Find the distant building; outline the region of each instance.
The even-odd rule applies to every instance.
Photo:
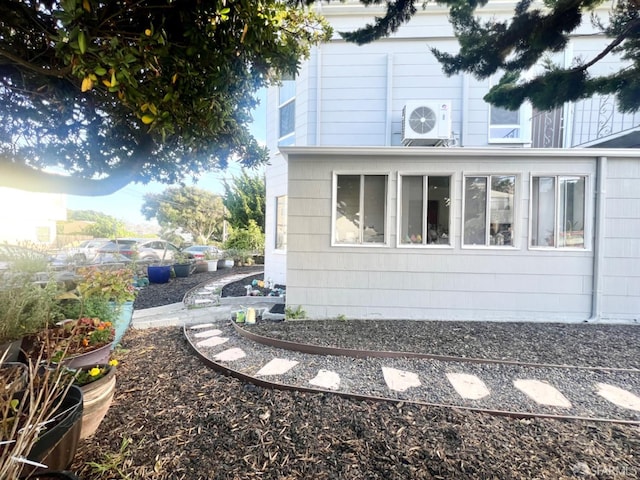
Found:
[[[56,238],[56,221],[66,220],[66,196],[62,194],[37,193],[7,188],[0,188],[0,233],[0,242],[5,242],[13,244],[20,243],[30,243],[48,245],[54,243]]]

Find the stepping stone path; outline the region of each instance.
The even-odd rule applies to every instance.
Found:
[[[331,371],[321,369],[315,377],[308,382],[311,384],[325,389],[334,390],[338,390],[340,385],[340,377],[338,373]]]
[[[621,407],[633,410],[640,412],[640,397],[618,387],[606,384],[598,383],[597,385],[598,389],[597,393],[607,400]]]
[[[388,387],[392,390],[403,392],[412,387],[419,387],[421,383],[417,374],[415,373],[386,367],[382,367],[384,379]]]
[[[205,355],[217,362],[235,362],[246,357],[250,359],[252,352],[265,347],[239,336],[227,322],[219,323],[206,323],[189,327],[197,348],[208,348],[217,347],[226,343],[233,337],[235,345],[241,344],[243,348],[236,346]],[[501,404],[499,398],[509,386],[502,381],[498,382],[500,387],[493,386],[493,391],[487,385],[479,375],[463,372],[441,372],[460,398],[460,402],[445,401],[452,405],[470,406],[469,401],[481,401],[482,408],[504,410],[505,406]],[[528,378],[516,378],[523,373],[517,367],[501,365],[494,368],[502,368],[501,378],[514,372],[511,385],[542,408],[551,407],[564,409],[572,416],[575,405],[557,388],[547,381]],[[584,391],[597,395],[614,405],[630,412],[640,412],[640,395],[608,383],[590,383],[590,374],[580,370],[566,370],[568,375],[575,375],[584,380]],[[412,388],[420,387],[437,379],[423,378],[416,372],[383,366],[381,371],[385,386],[391,392],[406,392]],[[260,367],[252,376],[259,377],[269,376],[273,377],[282,376],[298,365],[300,361],[286,358],[287,351],[278,349],[282,356],[275,357]],[[306,379],[306,384],[325,390],[337,391],[341,389],[344,373],[327,368],[321,368],[314,377]],[[639,385],[635,377],[640,375],[640,370],[618,373],[621,377],[620,384],[626,384],[624,375],[631,375],[630,385]],[[606,418],[606,415],[590,411],[591,405],[582,416]],[[623,415],[621,419],[640,422],[640,418],[637,414],[629,413],[629,419]],[[482,376],[491,376],[491,368],[485,365]],[[306,354],[295,352],[296,359],[306,358]],[[438,399],[424,398],[424,402],[439,403]],[[317,361],[318,355],[307,354],[310,360]],[[495,396],[497,403],[492,405],[490,399]],[[426,362],[442,362],[437,360],[416,360]],[[535,409],[523,413],[536,413]],[[433,375],[439,375],[437,367]],[[538,367],[542,373],[545,367]]]
[[[462,373],[447,373],[446,376],[458,394],[463,398],[473,400],[478,400],[490,395],[490,392],[483,381],[475,375]]]
[[[551,385],[549,383],[537,380],[525,379],[513,381],[515,387],[537,403],[543,405],[565,408],[571,408],[571,404],[561,392]]]
[[[277,375],[281,375],[287,372],[296,365],[299,363],[296,361],[280,358],[274,358],[260,369],[255,375],[258,376]]]

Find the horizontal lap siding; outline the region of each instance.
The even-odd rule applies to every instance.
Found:
[[[502,159],[467,160],[385,159],[377,158],[357,161],[348,158],[295,160],[289,162],[289,230],[287,301],[290,305],[301,305],[313,319],[341,315],[360,318],[386,318],[532,320],[580,320],[590,317],[593,261],[591,251],[529,250],[527,246],[529,181],[529,173],[594,174],[594,161],[576,160],[560,164],[556,158],[513,162]],[[520,244],[515,249],[461,248],[461,195],[463,172],[488,174],[511,173],[519,175],[519,198],[516,231]],[[397,173],[454,174],[452,197],[453,231],[453,248],[400,248],[396,247],[396,201]],[[389,246],[359,247],[331,246],[332,173],[390,173],[387,233],[389,237]]]
[[[604,318],[640,320],[640,159],[610,159],[607,164],[608,177],[606,183],[606,220],[604,230],[604,250],[601,311]]]

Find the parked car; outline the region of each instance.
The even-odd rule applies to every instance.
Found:
[[[75,247],[68,247],[56,253],[57,260],[69,263],[81,264],[92,263],[96,256],[99,248],[109,242],[109,239],[105,238],[94,238],[96,239],[85,240]]]
[[[106,254],[119,254],[130,259],[136,259],[142,261],[160,261],[165,260],[169,261],[173,260],[176,254],[180,249],[171,243],[161,239],[135,238],[121,238],[114,239],[100,247],[98,250],[98,256]]]
[[[193,245],[183,249],[183,251],[189,253],[194,259],[198,260],[202,260],[208,257],[214,259],[220,257],[222,252],[217,247],[209,245]]]

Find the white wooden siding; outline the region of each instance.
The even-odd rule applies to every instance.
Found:
[[[595,174],[595,159],[561,160],[557,158],[519,159],[513,158],[456,159],[449,156],[444,160],[430,154],[428,158],[340,157],[297,157],[289,163],[289,216],[287,302],[291,305],[301,305],[313,319],[342,314],[359,317],[455,319],[461,318],[512,320],[580,320],[590,317],[593,285],[593,252],[589,250],[537,250],[528,248],[529,182],[530,174],[578,174],[590,177]],[[452,188],[453,248],[396,248],[396,180],[398,172],[442,173],[444,165],[455,173]],[[461,249],[461,208],[462,180],[464,172],[489,174],[514,173],[519,176],[517,217],[515,225],[519,248],[485,248]],[[332,172],[346,173],[355,172],[389,174],[390,203],[387,207],[390,238],[387,246],[331,246]]]
[[[603,293],[602,304],[602,316],[606,319],[613,318],[640,321],[640,157],[633,160],[609,159],[607,163],[608,178],[606,184],[606,218],[604,230]]]

